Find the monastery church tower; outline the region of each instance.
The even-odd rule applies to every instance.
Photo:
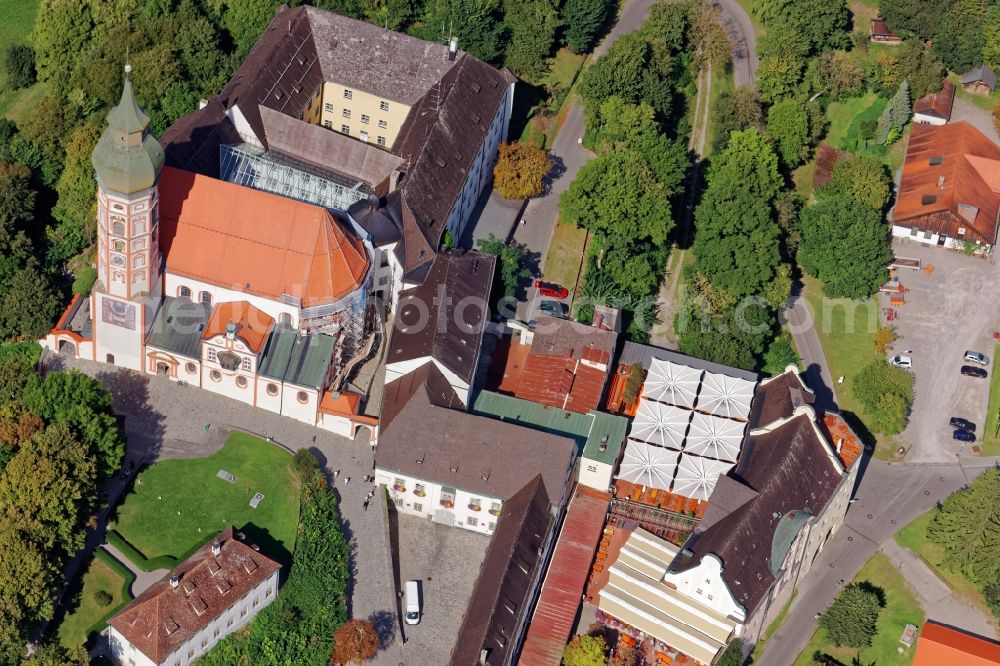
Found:
[[[108,125],[91,155],[97,182],[98,280],[92,293],[91,307],[96,348],[95,360],[142,371],[144,338],[162,295],[162,259],[159,247],[157,185],[164,162],[164,153],[159,143],[148,131],[149,120],[135,100],[130,79],[130,65],[126,65],[124,85],[120,102],[107,114]]]

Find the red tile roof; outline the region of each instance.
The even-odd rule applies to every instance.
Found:
[[[599,407],[606,379],[608,373],[588,366],[573,358],[558,356],[530,354],[525,361],[523,370],[515,393],[516,397],[534,402],[581,413],[585,413]]]
[[[326,209],[208,177],[165,167],[159,181],[161,242],[169,272],[273,299],[286,295],[301,298],[303,307],[332,303],[359,287],[368,269],[369,262],[362,242]]]
[[[235,537],[231,525],[216,537],[221,546],[220,556],[213,556],[211,541],[140,595],[109,621],[111,626],[155,663],[160,663],[255,587],[279,569],[280,565]],[[172,588],[170,578],[178,575],[181,581],[177,588]]]
[[[946,120],[950,119],[955,95],[955,85],[949,81],[945,80],[941,91],[934,93],[930,93],[918,99],[914,103],[913,108],[914,114],[920,114],[940,118]]]
[[[913,666],[988,666],[1000,664],[1000,643],[942,625],[929,620],[925,625],[918,641],[913,663]]]
[[[564,522],[522,649],[519,663],[532,666],[560,665],[563,649],[570,637],[596,548],[598,544],[610,500],[609,494],[579,486],[569,505]]]
[[[232,323],[236,326],[235,335],[246,343],[250,349],[257,353],[262,351],[274,326],[274,319],[270,316],[246,301],[223,302],[215,306],[203,334],[203,339],[209,339],[216,336],[226,334],[228,324]]]
[[[825,413],[822,418],[821,425],[838,457],[846,470],[850,470],[851,467],[864,450],[863,444],[843,418],[839,414]]]
[[[997,216],[1000,211],[1000,148],[975,127],[964,121],[940,126],[914,124],[909,138],[899,191],[892,217],[893,223],[935,233],[946,233],[949,237],[994,244],[997,236]],[[965,229],[964,235],[957,232],[960,228]]]

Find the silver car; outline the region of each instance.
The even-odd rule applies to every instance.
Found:
[[[965,360],[973,362],[985,366],[989,364],[989,359],[986,355],[979,352],[973,351],[966,351],[964,355]]]

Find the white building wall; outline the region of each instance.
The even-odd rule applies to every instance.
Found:
[[[318,407],[320,396],[315,389],[299,387],[292,384],[283,383],[281,387],[282,403],[282,414],[314,426],[317,421]]]
[[[723,564],[719,558],[711,554],[704,555],[699,565],[685,571],[676,573],[667,572],[664,581],[675,586],[678,591],[701,604],[738,621],[743,621],[746,611],[735,599],[730,592],[722,577]]]
[[[282,406],[283,398],[281,388],[282,382],[268,377],[258,376],[256,380],[257,385],[256,394],[256,406],[278,414],[282,414]]]
[[[377,467],[375,484],[385,484],[391,500],[399,512],[426,518],[437,518],[435,522],[440,522],[483,534],[493,534],[502,504],[501,500],[456,489],[454,507],[448,508],[441,505],[442,493],[442,485],[399,474]],[[419,497],[416,493],[418,484],[423,486],[424,495]],[[478,499],[479,510],[475,511],[469,507]],[[471,524],[470,518],[475,520],[476,525]]]
[[[320,414],[317,426],[324,429],[347,438],[352,439],[358,426],[349,419],[344,417],[327,414]]]
[[[291,326],[298,327],[300,311],[297,306],[286,304],[276,300],[245,292],[240,290],[238,285],[227,288],[192,278],[177,275],[168,271],[164,277],[164,294],[168,296],[180,297],[180,287],[185,286],[191,290],[191,301],[200,302],[200,292],[208,292],[212,298],[212,306],[225,302],[246,301],[270,316],[277,322],[281,322],[281,315],[288,315],[291,319]]]
[[[598,461],[585,458],[580,458],[579,463],[580,467],[578,477],[579,483],[606,493],[612,484],[613,467],[605,463]]]
[[[944,119],[933,116],[920,113],[915,113],[913,117],[913,121],[918,123],[927,124],[938,126],[945,125],[947,121]]]
[[[109,296],[101,292],[94,292],[92,296],[93,330],[96,356],[95,360],[104,363],[109,362],[109,355],[113,356],[114,365],[138,371],[143,371],[143,347],[145,335],[145,309],[141,303],[126,301]],[[121,313],[120,317],[116,314],[111,317],[117,323],[105,322],[103,312],[105,301],[109,302],[109,312]]]

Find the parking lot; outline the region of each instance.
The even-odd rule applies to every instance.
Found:
[[[976,365],[962,359],[966,350],[980,351],[990,357],[989,373],[993,372],[996,345],[991,332],[1000,329],[1000,308],[996,307],[1000,280],[996,256],[985,260],[955,252],[906,240],[894,239],[895,256],[921,259],[925,271],[902,270],[899,274],[906,291],[906,304],[897,308],[898,319],[892,323],[900,337],[895,343],[891,354],[909,353],[913,360],[915,398],[908,426],[899,438],[902,445],[909,447],[906,462],[952,462],[957,454],[970,455],[970,445],[954,441],[948,421],[953,416],[966,418],[978,425],[978,433],[984,428],[988,403],[989,379],[961,376],[961,365]],[[881,294],[881,307],[889,306],[888,295]]]
[[[542,296],[538,288],[531,286],[526,289],[525,300],[517,302],[516,316],[521,321],[528,322],[533,320],[537,320],[540,315],[547,314],[553,314],[544,312],[540,308],[541,301],[549,301],[562,303],[565,308],[563,316],[570,317],[572,313],[571,310],[571,297],[559,298],[552,296]]]
[[[422,615],[420,624],[403,626],[403,636],[393,635],[393,643],[378,653],[373,663],[385,666],[418,666],[448,663],[451,651],[457,640],[462,621],[490,539],[486,536],[461,529],[433,523],[429,520],[406,515],[398,515],[398,554],[400,581],[419,580],[422,597]]]

